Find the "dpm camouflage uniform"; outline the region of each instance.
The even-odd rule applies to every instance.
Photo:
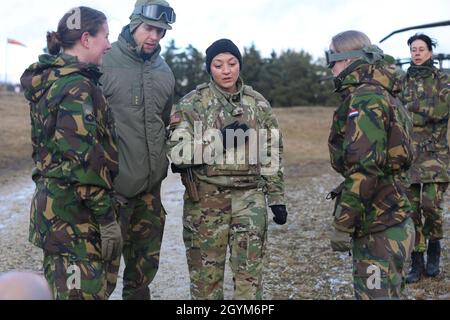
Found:
[[[402,99],[411,114],[413,122],[413,132],[412,137],[415,154],[415,158],[409,173],[411,181],[411,187],[408,194],[413,208],[413,218],[416,228],[416,241],[414,251],[421,252],[426,251],[426,239],[439,240],[443,238],[443,232],[442,228],[443,218],[442,199],[450,181],[448,173],[450,153],[447,138],[448,123],[450,111],[450,98],[448,86],[448,76],[436,68],[430,65],[412,65],[403,79]]]
[[[118,171],[118,156],[115,141],[113,122],[109,108],[97,82],[100,74],[95,66],[81,63],[74,57],[62,54],[58,56],[41,55],[37,63],[30,66],[22,75],[21,82],[25,90],[25,97],[30,101],[31,133],[35,166],[32,176],[36,184],[36,190],[32,199],[29,240],[44,251],[44,269],[45,275],[57,299],[107,299],[116,281],[119,264],[119,260],[108,263],[102,261],[99,225],[113,222],[116,218],[111,192],[113,180]],[[68,270],[68,266],[77,266],[81,277],[80,287],[72,290],[67,285],[74,270]]]
[[[160,249],[163,236],[163,230],[166,218],[166,212],[162,205],[160,193],[161,183],[149,193],[144,193],[132,198],[126,198],[126,204],[119,207],[119,217],[124,243],[123,252],[124,260],[126,265],[124,270],[122,298],[125,300],[147,300],[151,299],[149,285],[153,280],[156,275],[159,265]]]
[[[202,134],[209,129],[221,129],[236,121],[256,130],[268,129],[267,148],[271,151],[272,142],[278,155],[270,154],[279,160],[279,165],[269,169],[270,163],[265,166],[251,162],[247,156],[243,164],[220,162],[207,164],[200,161],[200,164],[192,168],[193,158],[192,154],[181,153],[182,162],[175,163],[181,168],[191,167],[197,187],[200,199],[197,203],[186,193],[184,199],[184,236],[191,281],[191,294],[193,299],[223,299],[223,283],[226,252],[230,248],[230,261],[235,288],[234,299],[262,299],[262,273],[267,231],[267,205],[284,204],[284,192],[283,171],[281,163],[282,149],[281,137],[277,146],[270,132],[271,128],[278,131],[278,124],[267,101],[250,87],[245,85],[239,80],[239,92],[235,94],[224,93],[213,83],[201,85],[182,99],[174,108],[170,126],[171,136],[169,157],[174,161],[175,155],[180,155],[176,148],[186,142],[178,143],[177,133],[183,132],[194,138],[194,123],[200,123],[203,128]],[[216,156],[226,156],[221,146],[222,142],[214,146],[214,140],[203,139],[197,143],[187,142],[193,149],[203,152],[219,146]],[[245,154],[249,155],[249,141],[240,146],[245,146]],[[236,157],[238,154],[237,149],[232,149]]]
[[[342,84],[337,90],[344,100],[335,112],[329,140],[330,157],[333,168],[345,178],[341,186],[342,191],[337,200],[333,226],[341,231],[351,234],[353,239],[353,261],[355,294],[357,298],[400,298],[401,287],[404,282],[406,263],[410,256],[414,239],[414,234],[410,217],[410,204],[399,183],[401,174],[409,167],[412,160],[412,152],[409,134],[403,121],[405,115],[400,102],[393,94],[396,88],[394,68],[381,60],[373,65],[358,59],[344,71],[337,79]],[[371,287],[370,282],[373,270],[382,276],[380,286]]]

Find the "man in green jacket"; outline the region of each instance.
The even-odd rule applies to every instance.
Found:
[[[166,132],[170,117],[175,81],[172,71],[160,55],[161,49],[159,42],[171,28],[170,24],[175,22],[175,13],[168,3],[162,0],[138,0],[130,19],[130,24],[124,27],[117,42],[113,43],[112,48],[104,57],[102,70],[103,76],[101,80],[105,94],[112,109],[116,124],[119,153],[119,173],[114,185],[116,191],[121,197],[120,220],[124,242],[123,254],[125,262],[123,299],[150,299],[149,285],[155,276],[159,265],[159,256],[166,214],[161,202],[160,191],[162,181],[167,175],[168,161],[165,154]]]

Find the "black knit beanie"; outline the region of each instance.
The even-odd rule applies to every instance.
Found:
[[[212,61],[218,54],[225,53],[230,53],[237,58],[240,64],[240,70],[242,70],[242,57],[240,52],[238,48],[231,40],[227,39],[221,39],[214,42],[206,51],[206,69],[209,74],[211,74],[211,69],[210,71]]]

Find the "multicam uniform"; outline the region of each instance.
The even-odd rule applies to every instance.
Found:
[[[401,174],[410,165],[412,158],[409,135],[404,122],[405,114],[399,101],[393,95],[395,81],[394,68],[382,61],[370,65],[362,60],[357,60],[338,77],[342,84],[337,90],[344,100],[335,112],[329,140],[329,147],[332,167],[346,179],[341,186],[342,191],[336,202],[335,216],[333,225],[337,229],[351,234],[353,239],[353,262],[355,295],[357,299],[380,299],[399,298],[404,282],[406,263],[410,256],[414,240],[414,230],[412,221],[409,217],[410,204],[399,183]],[[374,275],[381,279],[378,284]]]
[[[262,299],[262,271],[268,222],[267,217],[267,205],[284,204],[284,193],[283,170],[281,165],[282,145],[280,136],[279,143],[279,167],[275,167],[269,175],[261,171],[269,166],[262,166],[258,163],[253,163],[247,158],[244,164],[228,164],[224,159],[224,164],[202,164],[191,168],[198,191],[200,200],[196,202],[186,193],[184,199],[184,236],[191,281],[191,294],[193,299],[223,299],[223,278],[227,247],[229,247],[231,255],[230,260],[235,286],[234,299]],[[182,99],[174,108],[170,126],[171,136],[169,156],[174,160],[174,153],[179,140],[174,139],[176,132],[186,132],[194,138],[194,126],[200,122],[204,132],[210,129],[221,129],[236,121],[256,130],[268,129],[268,151],[275,143],[270,134],[271,129],[278,130],[278,125],[268,102],[258,93],[248,86],[244,86],[239,79],[239,91],[235,94],[224,93],[214,82],[202,85]],[[192,166],[192,155],[183,154],[185,167]],[[212,145],[203,139],[199,145],[202,152],[206,150]],[[248,156],[248,140],[244,145]]]
[[[42,55],[37,63],[30,66],[20,79],[25,90],[25,97],[29,99],[32,131],[33,159],[36,165],[32,175],[37,187],[32,200],[29,240],[44,251],[44,268],[45,276],[57,299],[107,299],[116,282],[119,260],[107,263],[102,260],[99,224],[107,224],[113,222],[116,218],[111,194],[113,181],[118,171],[118,156],[116,147],[112,116],[101,90],[98,86],[99,72],[95,66],[81,63],[74,57],[63,54],[57,56]],[[81,276],[80,288],[76,288],[77,282],[75,278],[73,284],[69,278],[78,271]],[[72,283],[75,288],[68,288]]]
[[[402,99],[411,113],[413,124],[413,130],[412,137],[415,154],[415,158],[410,171],[411,186],[409,196],[413,209],[413,218],[416,230],[416,239],[414,251],[421,252],[426,251],[426,239],[439,240],[443,238],[442,199],[450,181],[448,173],[450,153],[447,138],[448,123],[450,112],[450,98],[448,86],[448,76],[436,68],[430,65],[412,65],[403,79]],[[421,222],[424,216],[425,222]]]

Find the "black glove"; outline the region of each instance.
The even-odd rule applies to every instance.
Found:
[[[241,123],[241,124],[237,121],[236,121],[231,124],[228,125],[221,130],[221,133],[223,144],[224,151],[226,149],[227,145],[227,134],[226,136],[227,129],[235,131],[239,129],[241,129],[245,132],[244,133],[250,128],[244,123]],[[237,142],[238,141],[237,137],[234,137],[234,148],[238,147]],[[249,140],[248,139],[247,135],[245,138],[245,141]]]
[[[286,223],[287,219],[288,211],[287,213],[286,206],[284,205],[274,205],[270,207],[274,215],[273,220],[276,223],[280,225],[284,225]]]

